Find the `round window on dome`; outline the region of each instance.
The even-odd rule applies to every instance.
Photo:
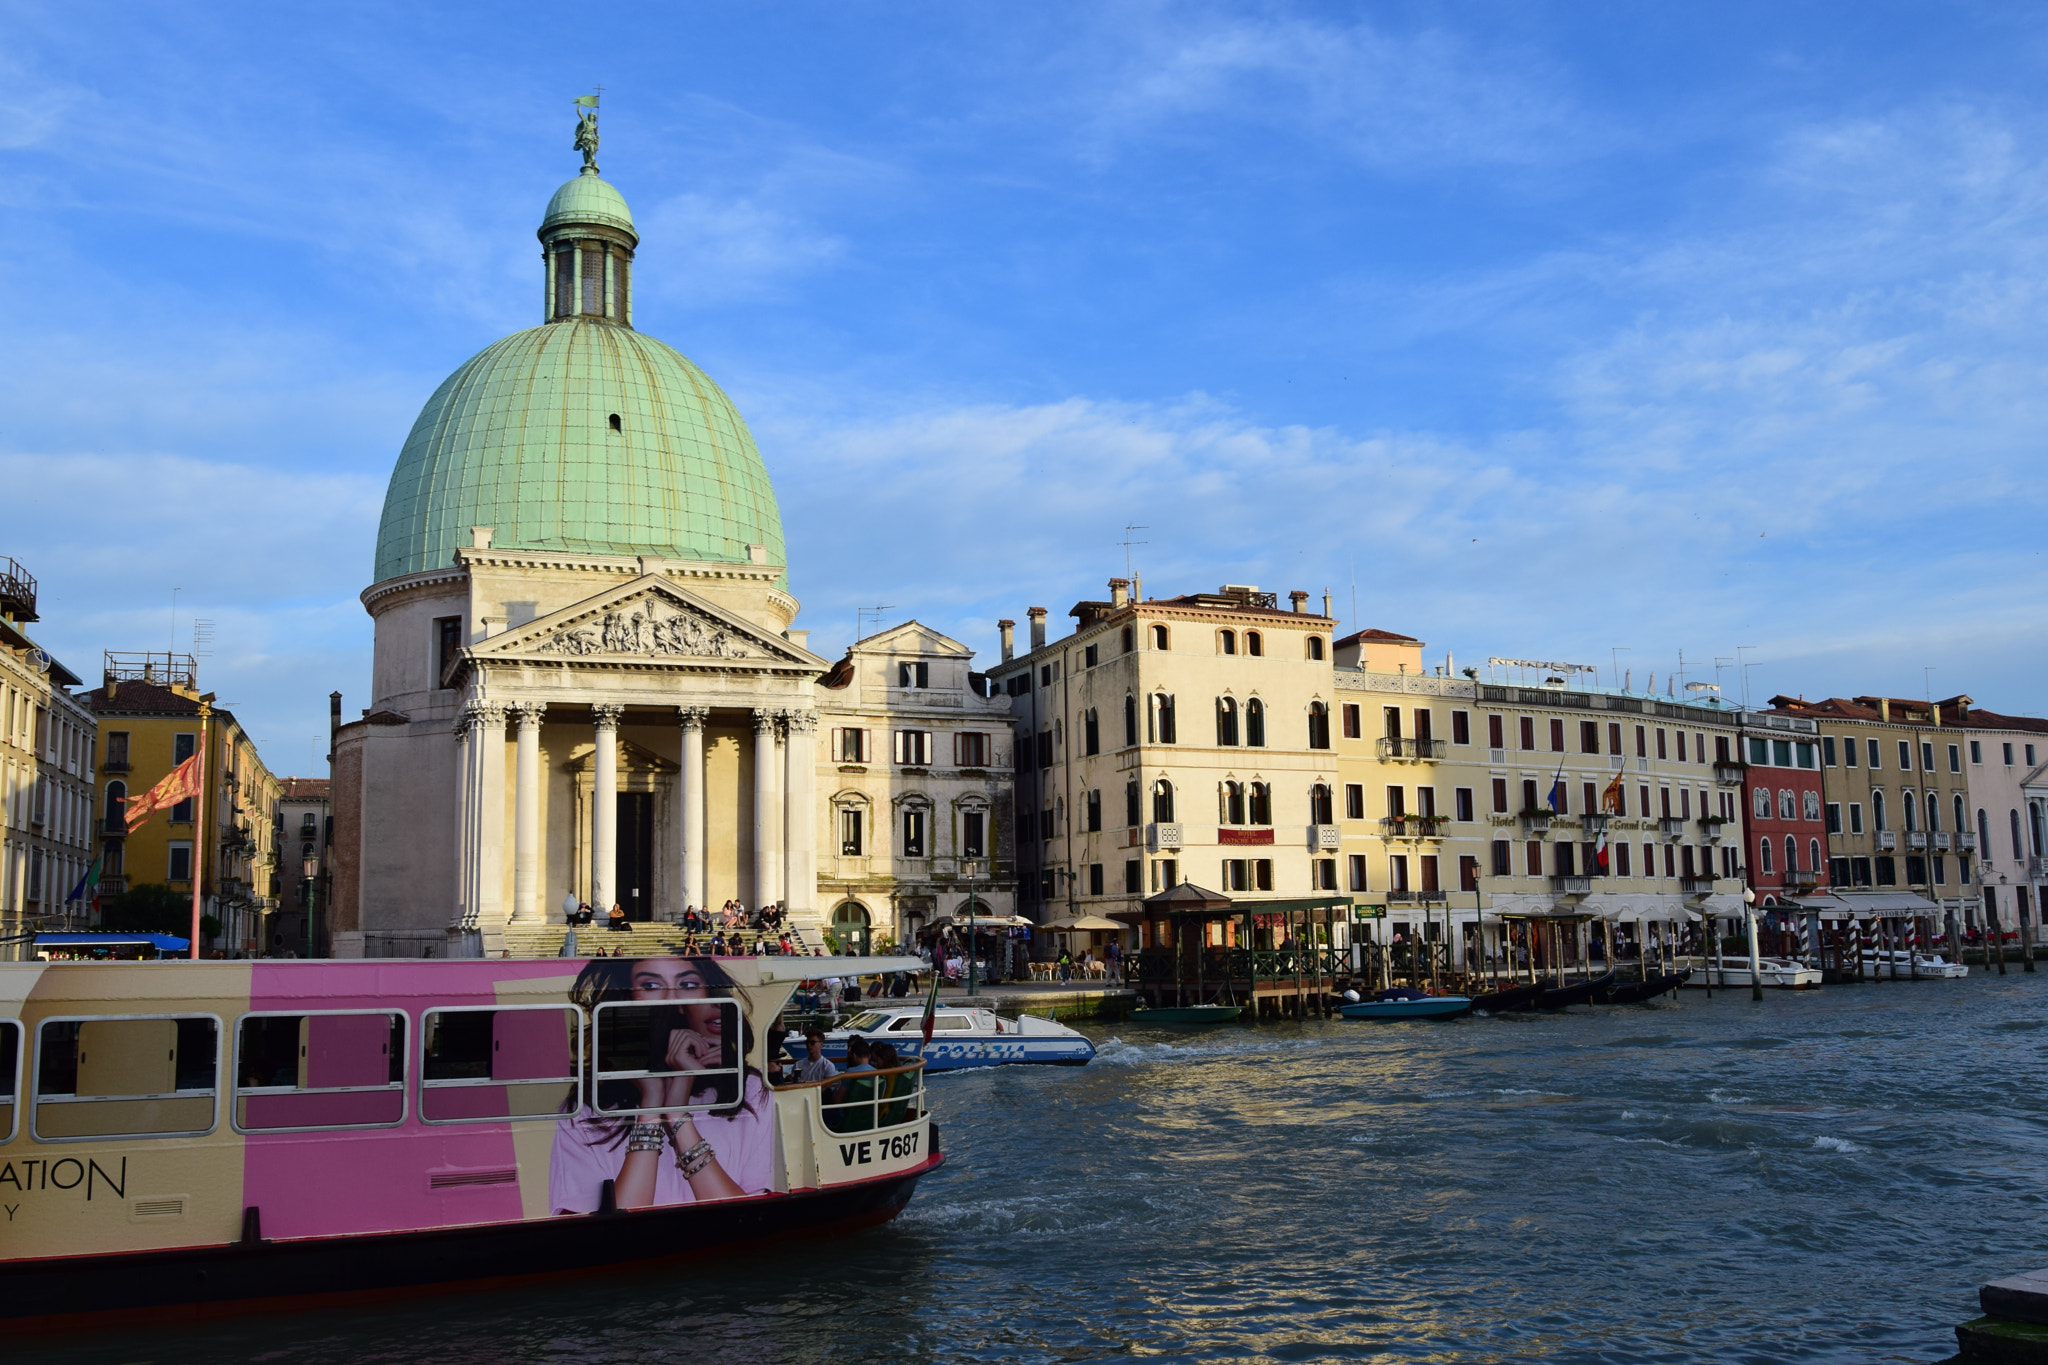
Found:
[[[609,415],[609,423],[610,429],[614,432],[622,432],[622,424],[620,414],[614,413]]]

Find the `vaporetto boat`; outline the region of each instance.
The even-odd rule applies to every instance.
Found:
[[[1883,973],[1888,980],[1895,969],[1900,980],[1916,976],[1921,979],[1962,979],[1969,975],[1967,964],[1949,962],[1940,955],[1914,954],[1904,950],[1875,951],[1866,949],[1861,955],[1866,976]]]
[[[857,1034],[874,1041],[889,1041],[901,1057],[920,1057],[931,1072],[1009,1064],[1084,1065],[1095,1057],[1095,1047],[1085,1035],[1056,1021],[1025,1015],[1008,1019],[987,1008],[941,1006],[935,1011],[933,1035],[928,1045],[922,1041],[923,1005],[864,1011],[825,1035],[824,1054],[840,1064],[846,1060],[848,1039]]]
[[[941,1159],[917,1061],[877,1074],[848,1098],[820,1084],[770,1087],[764,1076],[766,1031],[801,977],[917,969],[916,960],[653,957],[546,960],[111,962],[0,965],[0,1319],[18,1327],[351,1298],[450,1282],[506,1282],[627,1263],[651,1263],[789,1235],[814,1236],[892,1219]]]
[[[1742,956],[1722,959],[1678,958],[1675,963],[1680,969],[1690,971],[1684,985],[1691,988],[1747,987],[1752,984],[1748,957]],[[1821,970],[1793,960],[1760,957],[1758,963],[1762,986],[1776,989],[1816,989],[1822,985],[1824,978]]]

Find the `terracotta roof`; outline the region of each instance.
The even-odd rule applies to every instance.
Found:
[[[324,800],[330,797],[330,780],[325,778],[308,778],[287,777],[280,779],[279,797],[283,800]]]
[[[1925,713],[1931,704],[1925,699],[1863,697],[1851,698],[1830,697],[1815,701],[1780,694],[1771,698],[1771,710],[1783,714],[1818,719],[1835,719],[1912,726],[1930,726],[1929,720],[1909,717],[1909,712]],[[1932,703],[1943,726],[1953,728],[1977,723],[1977,717],[1985,713],[1969,706],[1970,698],[1959,696]],[[1887,721],[1879,702],[1888,703],[1890,715]]]
[[[1378,641],[1395,642],[1421,645],[1422,641],[1415,637],[1374,628],[1367,628],[1338,640],[1334,643],[1339,647],[1362,641]]]
[[[819,686],[836,690],[845,688],[853,681],[855,674],[853,660],[850,653],[835,663],[818,681]]]
[[[1971,728],[2006,729],[2048,733],[2048,719],[2006,715],[1979,708],[1971,707],[1965,724]]]
[[[97,713],[163,714],[168,715],[198,715],[201,706],[196,699],[185,696],[164,685],[150,682],[128,681],[118,683],[112,701],[108,700],[105,687],[96,688],[83,695],[87,703]]]

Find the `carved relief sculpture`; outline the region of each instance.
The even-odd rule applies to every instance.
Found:
[[[541,651],[581,656],[603,654],[663,655],[739,659],[752,657],[745,644],[724,627],[680,610],[664,617],[657,612],[652,598],[640,602],[641,610],[620,609],[606,612],[594,627],[586,625],[558,630],[538,647]]]

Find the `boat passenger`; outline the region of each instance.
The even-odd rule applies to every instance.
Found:
[[[824,1033],[813,1026],[805,1032],[806,1058],[799,1071],[798,1078],[802,1083],[828,1080],[838,1074],[838,1069],[832,1061],[823,1055]]]
[[[855,1033],[847,1041],[848,1064],[844,1074],[849,1078],[825,1089],[828,1104],[851,1106],[827,1110],[825,1120],[827,1129],[841,1133],[865,1131],[873,1127],[873,1112],[866,1102],[873,1099],[874,1081],[857,1078],[856,1073],[874,1072],[871,1043],[863,1036]]]
[[[894,1097],[909,1095],[913,1084],[910,1073],[900,1072],[898,1074],[881,1076],[874,1082],[878,1098],[885,1102],[879,1105],[875,1121],[878,1128],[899,1125],[905,1121],[909,1107],[908,1100]],[[891,1042],[879,1041],[873,1047],[872,1059],[877,1072],[886,1072],[904,1065]]]
[[[559,1213],[588,1213],[599,1208],[604,1182],[612,1180],[618,1208],[639,1208],[766,1193],[773,1169],[772,1099],[762,1072],[744,1063],[753,1041],[742,1008],[740,1037],[731,1037],[725,1028],[733,1013],[701,1002],[745,997],[717,962],[704,958],[607,958],[590,961],[571,986],[570,999],[587,1011],[606,1000],[679,1001],[663,1021],[667,1038],[657,1040],[653,1068],[681,1074],[605,1082],[598,1087],[596,1107],[559,1120],[550,1165],[549,1206]],[[713,1105],[709,1113],[685,1111],[684,1105]],[[652,1112],[607,1114],[596,1110],[639,1110]],[[689,1073],[714,1071],[702,1080]]]

